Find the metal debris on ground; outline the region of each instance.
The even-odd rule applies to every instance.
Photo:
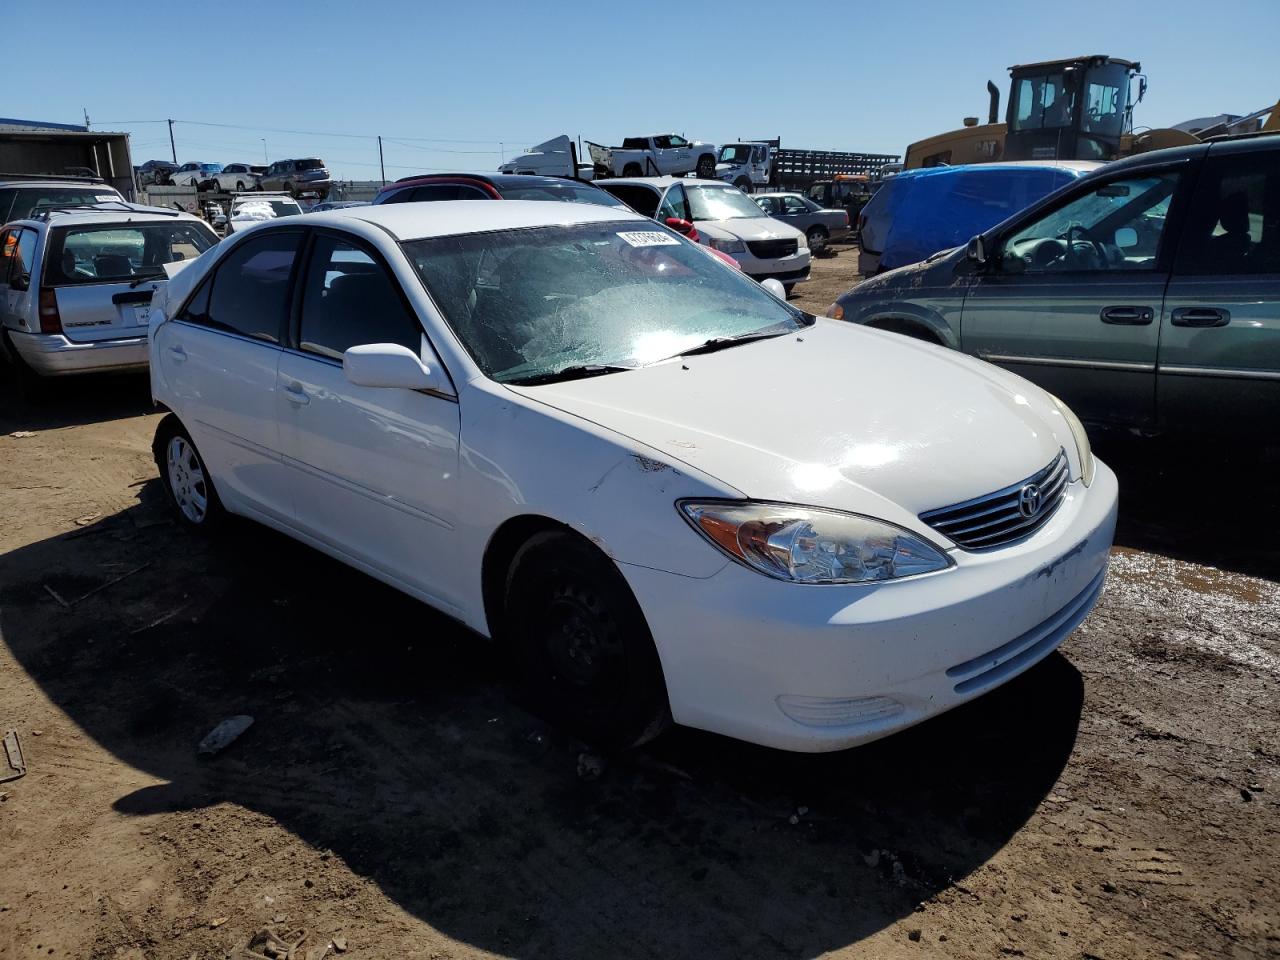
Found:
[[[23,755],[19,738],[16,730],[10,730],[5,733],[3,740],[3,745],[5,757],[5,766],[0,769],[0,783],[6,782],[18,779],[25,775],[27,771],[25,759]]]
[[[84,594],[71,601],[69,605],[74,605],[134,575],[151,566],[151,561],[148,561],[90,590]]]
[[[309,960],[313,957],[323,957],[328,947],[320,948],[320,952],[309,951],[305,958],[298,952],[301,945],[307,938],[308,932],[304,929],[299,929],[282,937],[272,926],[264,926],[245,944],[235,956],[244,960]]]
[[[47,584],[42,584],[44,590],[60,605],[65,608],[69,608],[71,604],[62,597],[54,588]]]
[[[9,436],[12,438],[17,438],[19,439],[33,437],[36,435],[34,431],[20,430],[11,433]]]
[[[200,755],[211,755],[219,752],[224,749],[245,732],[254,722],[254,717],[247,715],[236,715],[222,721],[209,732],[200,742],[197,749]]]
[[[169,612],[149,622],[130,631],[129,636],[138,634],[164,623],[171,619],[186,609],[186,604]]]

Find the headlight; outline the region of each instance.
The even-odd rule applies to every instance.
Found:
[[[890,580],[947,569],[953,562],[938,548],[903,529],[887,523],[857,515],[816,508],[760,502],[682,501],[677,505],[694,528],[732,558],[772,578],[799,583],[863,583]]]
[[[1048,394],[1051,400],[1068,425],[1074,438],[1081,465],[1081,477],[1086,487],[1091,484],[1095,471],[1095,464],[1088,435],[1083,424],[1068,406],[1054,395]]]
[[[727,239],[709,238],[709,245],[715,249],[730,255],[741,254],[746,253],[746,246],[745,242],[739,239]]]

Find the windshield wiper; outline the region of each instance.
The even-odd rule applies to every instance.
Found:
[[[711,338],[698,345],[680,352],[677,356],[687,356],[711,353],[728,347],[759,340],[774,338],[785,335],[794,331],[786,330],[765,332],[759,331],[732,336]]]
[[[511,385],[526,386],[547,384],[587,378],[619,372],[630,371],[637,368],[631,366],[612,364],[578,364],[568,366],[556,371],[532,375],[503,382]]]

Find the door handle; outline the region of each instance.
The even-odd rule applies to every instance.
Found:
[[[310,398],[299,385],[291,385],[283,388],[283,392],[286,398],[292,403],[299,406],[304,406],[310,403]]]
[[[167,351],[175,361],[181,362],[187,360],[187,354],[184,348],[180,346],[170,346]]]
[[[1218,327],[1227,325],[1230,321],[1230,311],[1219,308],[1193,307],[1184,307],[1173,310],[1171,316],[1171,324],[1175,326],[1188,327]]]
[[[1133,306],[1109,306],[1102,309],[1100,313],[1100,318],[1103,323],[1118,325],[1150,325],[1154,319],[1154,311],[1151,307]]]

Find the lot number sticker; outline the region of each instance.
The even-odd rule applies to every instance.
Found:
[[[630,232],[620,232],[616,234],[632,247],[640,248],[658,246],[679,245],[679,240],[665,233],[657,231],[634,231]]]

